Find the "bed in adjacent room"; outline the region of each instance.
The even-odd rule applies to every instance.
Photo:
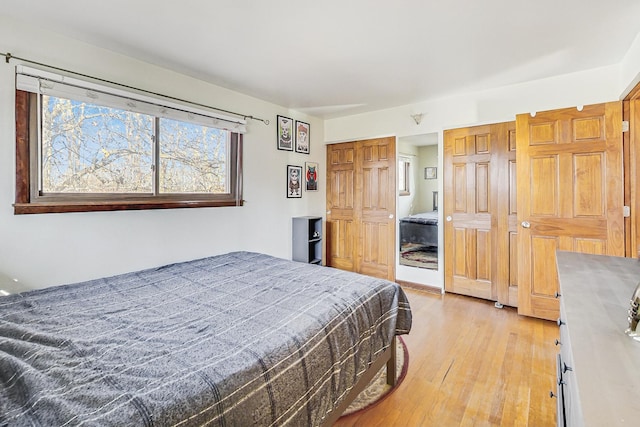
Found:
[[[415,244],[425,246],[438,247],[438,212],[434,211],[411,215],[400,219],[400,240],[401,244]]]
[[[392,358],[395,336],[410,332],[411,312],[402,288],[392,282],[335,269],[289,261],[258,253],[236,252],[82,283],[37,290],[0,298],[0,425],[95,425],[134,426],[168,425],[177,426],[204,425],[330,425],[367,379]]]

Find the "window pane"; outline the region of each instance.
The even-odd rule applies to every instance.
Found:
[[[154,118],[146,115],[72,100],[42,95],[42,115],[41,180],[43,193],[151,193],[153,189],[152,152],[152,133]]]
[[[159,192],[164,193],[229,193],[229,131],[167,119],[160,119],[160,173]]]

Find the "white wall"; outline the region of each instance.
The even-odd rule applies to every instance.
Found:
[[[484,91],[430,100],[415,104],[350,116],[325,120],[325,143],[377,137],[381,135],[395,135],[400,137],[441,131],[445,129],[481,124],[515,120],[516,114],[619,100],[620,90],[620,65],[615,65],[571,74]],[[410,115],[424,112],[422,122],[418,126]]]
[[[640,32],[636,37],[622,61],[620,65],[620,99],[623,99],[640,81]]]
[[[442,171],[438,166],[438,145],[430,145],[428,146],[420,146],[418,150],[418,163],[417,190],[418,196],[412,213],[430,212],[433,211],[433,192],[438,190],[440,178],[441,180]],[[425,179],[425,167],[437,167],[437,179]]]
[[[249,130],[244,139],[244,207],[27,215],[13,215],[15,181],[14,62],[0,64],[0,272],[33,287],[72,282],[109,275],[236,250],[258,251],[286,258],[291,257],[291,217],[301,215],[324,215],[325,197],[325,152],[322,120],[280,107],[179,74],[20,23],[15,23],[0,16],[0,51],[125,84],[271,120],[268,126],[256,121],[249,121]],[[276,150],[276,114],[303,120],[311,124],[311,141],[310,156]],[[302,199],[286,199],[286,164],[304,165],[305,161],[319,162],[320,173],[319,192],[303,192]]]
[[[415,204],[417,193],[416,189],[417,179],[417,168],[418,170],[417,159],[418,149],[414,146],[398,140],[398,156],[408,158],[410,162],[410,169],[411,177],[409,183],[409,195],[401,195],[398,197],[397,214],[397,218],[401,218],[410,215]],[[398,173],[402,172],[398,168]]]

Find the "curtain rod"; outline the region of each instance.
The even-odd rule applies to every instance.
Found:
[[[249,119],[263,122],[265,125],[269,125],[270,121],[268,119],[264,119],[227,110],[175,97],[123,84],[73,71],[58,67],[19,57],[13,55],[9,52],[5,53],[0,52],[0,56],[4,56],[7,64],[13,59],[35,65],[37,65],[83,77],[129,89],[139,91],[144,93],[162,97],[170,100],[177,101],[226,113],[241,117],[245,120]]]

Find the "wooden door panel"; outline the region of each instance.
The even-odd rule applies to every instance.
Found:
[[[484,162],[475,164],[475,170],[476,178],[475,176],[476,198],[476,206],[475,213],[490,213],[490,181],[489,177],[490,173],[490,166],[488,162]]]
[[[531,266],[532,294],[543,296],[553,295],[558,291],[557,278],[557,273],[555,267],[555,254],[560,245],[557,237],[539,236],[533,235],[530,240],[531,244],[529,250],[532,255]]]
[[[331,209],[346,209],[351,210],[354,206],[353,192],[354,182],[354,170],[333,170],[329,172],[328,198],[330,199]]]
[[[622,119],[621,102],[584,106],[582,111],[566,109],[537,113],[535,117],[525,114],[517,116],[517,172],[518,222],[530,225],[518,231],[518,259],[519,313],[554,320],[558,315],[558,302],[554,296],[558,290],[555,250],[563,250],[624,256],[623,204],[622,137],[621,127]]]
[[[549,155],[541,156],[531,157],[530,162],[530,183],[528,190],[530,199],[531,213],[534,216],[557,216],[559,209],[558,191],[557,187],[559,179],[559,162],[557,156]]]
[[[468,245],[464,248],[465,258],[465,269],[466,275],[465,279],[476,280],[477,278],[477,252],[476,254],[477,246],[477,236],[476,229],[466,229],[465,232],[466,236],[465,241]]]
[[[492,300],[492,285],[490,281],[486,281],[466,278],[464,277],[455,277],[454,282],[455,291],[449,291],[451,292],[488,300]]]
[[[492,276],[491,238],[492,240],[491,230],[476,230],[476,248],[475,252],[476,256],[476,279],[491,282]]]
[[[510,288],[509,264],[511,250],[509,246],[509,212],[515,212],[515,201],[511,202],[510,198],[515,198],[516,190],[510,186],[515,180],[515,167],[509,165],[510,160],[515,166],[515,144],[512,140],[515,135],[515,122],[486,125],[445,131],[444,183],[445,205],[445,290],[497,301],[506,304],[516,305],[517,287]],[[511,149],[513,155],[508,154]]]
[[[326,226],[327,244],[327,252],[331,254],[331,259],[327,261],[327,265],[346,270],[352,271],[354,264],[354,250],[353,246],[354,240],[354,222],[350,219],[333,219],[327,222]]]
[[[453,248],[452,252],[453,256],[453,277],[468,277],[467,258],[467,233],[465,228],[454,228],[453,233]]]
[[[466,172],[467,168],[466,163],[458,164],[453,164],[453,192],[451,196],[454,200],[454,212],[459,213],[467,213],[467,176]]]
[[[509,258],[508,285],[507,300],[511,303],[507,305],[517,306],[518,278],[518,257],[517,232],[509,232]]]
[[[456,232],[456,247],[454,248],[456,273],[452,277],[447,291],[476,297],[486,299],[492,299],[493,290],[491,269],[490,232],[487,230],[465,229],[458,229]]]
[[[385,165],[381,167],[365,167],[362,171],[362,209],[368,214],[374,214],[378,211],[385,215],[390,211],[390,206],[394,204],[395,192],[391,195],[388,190],[388,185],[392,180],[392,176],[389,167]]]
[[[396,258],[390,257],[388,246],[395,247],[395,242],[390,239],[389,225],[387,222],[367,221],[363,221],[361,228],[362,237],[358,249],[360,251],[359,260],[359,272],[373,276],[387,278],[389,269],[392,268]]]
[[[606,172],[604,164],[603,153],[586,153],[573,155],[573,192],[574,197],[573,204],[573,217],[603,217],[606,215],[605,208],[605,197],[603,193],[604,189],[604,175]]]
[[[467,137],[465,136],[461,136],[457,137],[453,137],[453,156],[466,156],[467,154]]]
[[[485,133],[483,134],[475,135],[475,138],[470,139],[475,142],[475,153],[480,154],[491,154],[491,147],[490,140],[491,142],[491,137],[489,133]]]
[[[606,255],[606,240],[601,239],[597,239],[575,238],[574,243],[573,251],[583,253],[601,255]]]

